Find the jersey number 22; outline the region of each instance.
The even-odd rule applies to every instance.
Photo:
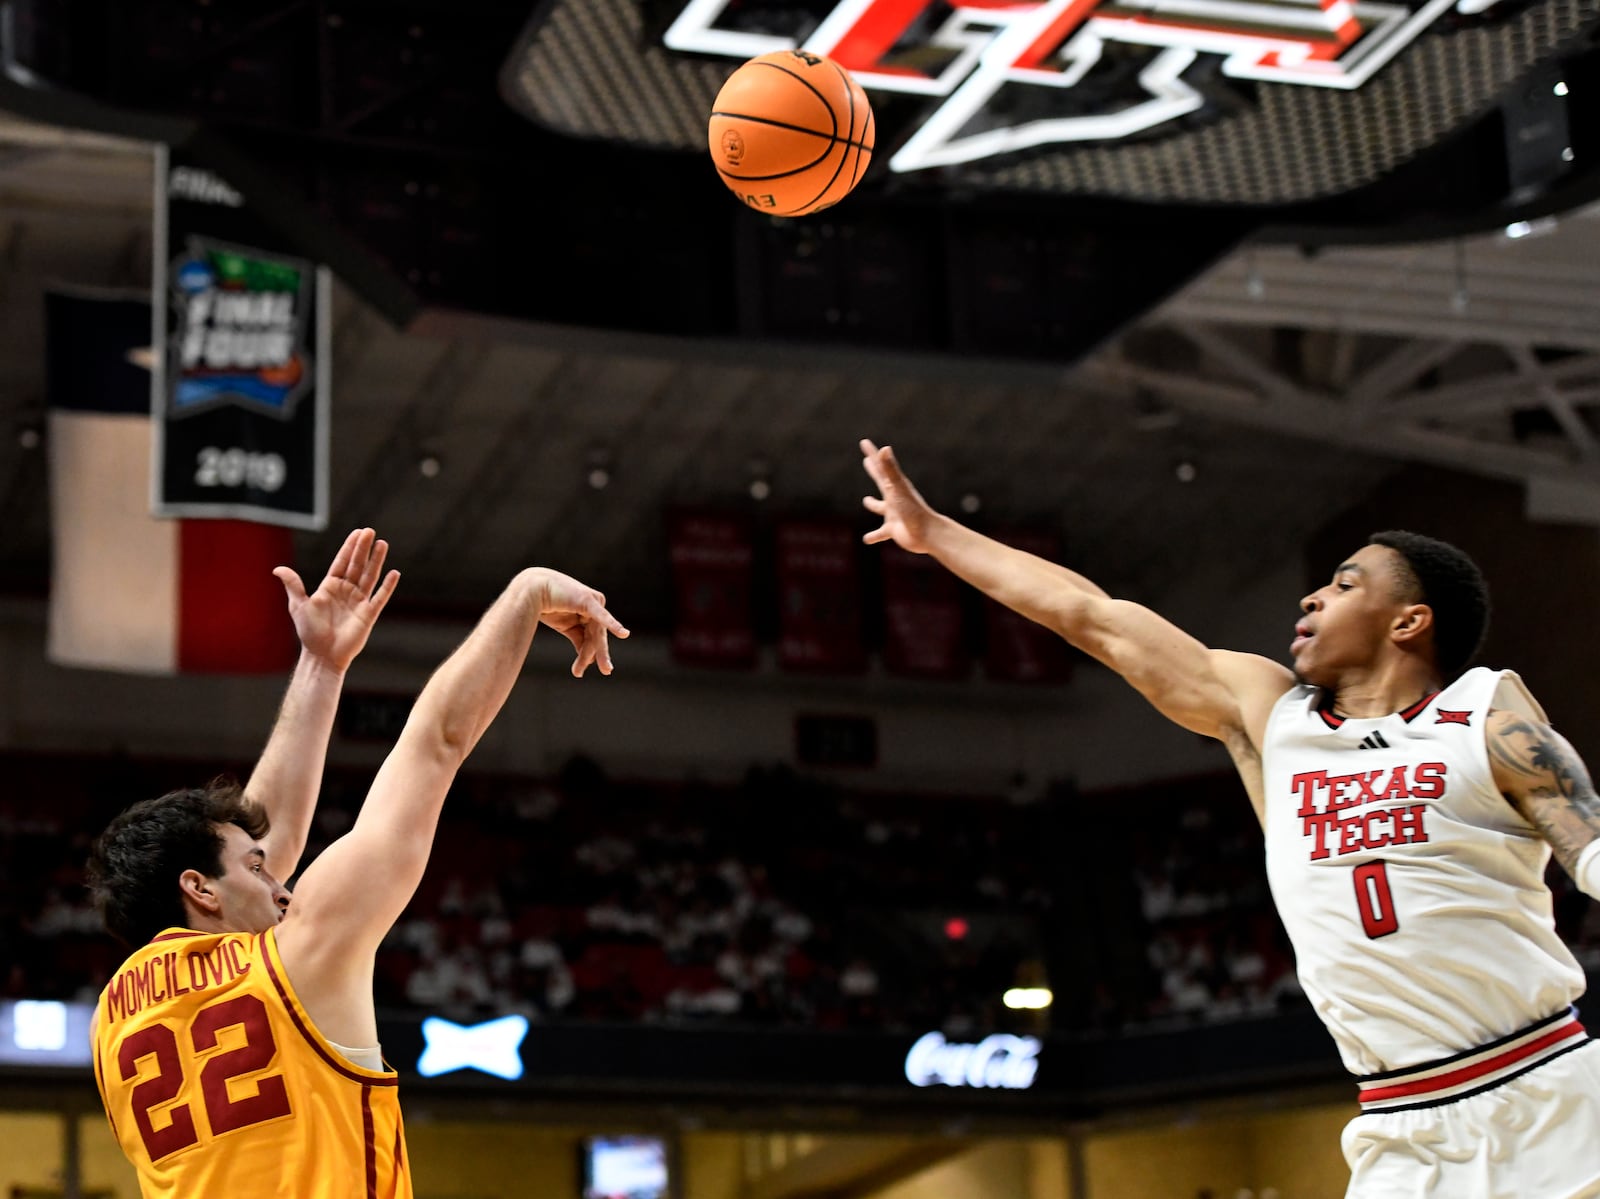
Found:
[[[292,1114],[282,1074],[267,1075],[256,1079],[256,1093],[235,1099],[229,1095],[229,1080],[266,1068],[278,1053],[265,1004],[257,996],[246,994],[201,1008],[190,1024],[189,1034],[194,1055],[216,1049],[220,1031],[233,1027],[243,1028],[244,1044],[211,1056],[199,1070],[200,1092],[211,1134],[216,1136],[248,1125]],[[151,1160],[156,1161],[200,1141],[190,1104],[177,1104],[167,1111],[167,1124],[154,1128],[151,1110],[174,1100],[186,1081],[177,1035],[166,1023],[155,1023],[125,1037],[118,1046],[117,1061],[124,1082],[138,1078],[140,1060],[154,1055],[158,1073],[133,1087],[131,1101],[139,1133]]]

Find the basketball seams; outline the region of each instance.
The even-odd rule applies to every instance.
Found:
[[[754,74],[741,81],[742,87],[724,86],[711,115],[712,152],[719,178],[743,200],[749,186],[773,192],[765,201],[777,199],[783,208],[758,209],[776,217],[800,217],[827,209],[852,191],[863,177],[874,153],[875,114],[866,95],[848,73],[830,59],[806,58],[812,76],[820,66],[831,67],[839,86],[828,83],[826,69],[815,83],[777,53],[750,60],[742,69],[768,66],[792,78],[825,108],[830,131],[799,122],[809,119],[804,96],[789,85],[762,84]],[[759,174],[737,174],[725,167],[718,152],[718,141],[733,142],[746,167],[768,171],[773,167],[785,167],[813,149],[819,139],[827,143],[819,156],[789,169]],[[792,198],[828,170],[828,158],[836,155],[833,168],[820,191],[799,205]],[[742,125],[750,153],[734,141]],[[738,111],[744,108],[774,113],[766,117]],[[843,90],[830,101],[823,89]]]
[[[865,94],[861,93],[866,112],[864,123],[858,141],[851,141],[856,150],[855,163],[851,170],[851,180],[845,194],[849,194],[857,186],[864,171],[863,159],[868,152],[865,143],[873,121],[873,112],[869,104],[865,104]],[[829,60],[845,86],[851,107],[851,137],[856,140],[855,119],[856,99],[859,89],[854,80],[835,63]]]
[[[828,112],[832,129],[828,136],[838,139],[838,121],[834,108],[816,87],[802,76],[782,65],[758,59],[747,65],[765,67],[777,70],[794,78],[812,93],[823,105],[824,109]]]
[[[857,155],[857,164],[851,186],[852,190],[858,184],[866,169],[864,158],[872,152],[874,146],[865,144],[874,131],[875,121],[875,114],[869,109],[865,128],[863,132],[863,145]]]
[[[806,215],[815,210],[818,197],[798,206],[781,210],[773,210],[757,209],[773,216],[786,218]],[[734,187],[734,183],[760,182],[756,180],[743,180],[729,174],[718,167],[716,172],[742,199],[743,193],[739,187]],[[849,150],[848,144],[836,139],[830,146],[829,154],[833,153],[834,147],[844,147],[844,153],[841,157],[841,165]],[[806,170],[815,170],[819,164],[814,163]],[[836,167],[834,177],[835,182],[839,174]],[[830,181],[829,188],[833,187],[834,183]],[[824,189],[824,196],[828,189]]]
[[[716,168],[725,178],[745,182],[761,182],[787,178],[808,172],[824,163],[833,151],[834,146],[846,144],[835,140],[830,141],[827,147],[820,156],[808,163],[790,170],[764,175],[736,175],[720,167]]]
[[[781,210],[760,208],[753,208],[753,210],[772,217],[789,218],[807,215],[818,209],[813,207],[817,202],[813,200],[806,205]],[[726,185],[742,200],[745,195],[741,185],[752,181],[739,180],[716,167],[718,174]],[[835,145],[844,146],[843,142],[836,142]]]
[[[854,143],[846,142],[846,152],[842,154],[833,174],[823,188],[809,201],[796,211],[802,214],[808,212],[824,200],[837,183],[849,156],[849,147]],[[829,60],[825,60],[838,76],[844,87],[849,107],[849,133],[853,138],[855,131],[855,115],[856,111],[855,90],[850,84],[850,79],[837,64]]]
[[[850,128],[849,137],[852,142],[864,140],[864,128],[861,136],[856,133],[856,100],[858,89],[853,79],[836,63],[831,60],[827,60],[839,77],[849,102],[850,120]]]
[[[809,215],[832,205],[835,201],[823,201],[835,187],[845,164],[848,159],[850,150],[848,143],[836,142],[843,149],[828,183],[818,195],[785,215],[798,216]]]
[[[795,129],[779,125],[788,131],[803,134],[825,140],[827,144],[817,157],[808,162],[788,170],[766,174],[736,174],[714,163],[715,168],[725,179],[746,182],[761,182],[788,178],[808,172],[825,163],[837,145],[844,145],[848,148],[852,144],[837,138],[830,138],[827,134],[801,129]],[[718,113],[713,115],[726,120],[745,119],[765,124],[778,124],[764,121],[760,118],[746,118],[742,114]]]
[[[771,126],[851,146],[858,146],[870,152],[872,147],[851,139],[770,118],[761,117],[743,113],[718,110],[710,114],[712,119],[719,118],[732,121],[742,121]]]

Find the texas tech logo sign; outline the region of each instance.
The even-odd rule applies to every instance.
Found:
[[[841,0],[803,41],[761,27],[762,7],[733,0],[691,0],[663,35],[670,50],[742,59],[775,50],[799,48],[835,59],[869,89],[941,99],[889,162],[893,171],[908,172],[968,162],[1051,144],[1114,141],[1146,133],[1204,108],[1210,102],[1191,78],[1199,63],[1220,61],[1221,74],[1232,79],[1339,89],[1358,89],[1452,6],[1464,13],[1483,12],[1496,0],[1424,0],[1416,6],[1370,0]]]

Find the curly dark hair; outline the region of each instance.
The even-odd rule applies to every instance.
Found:
[[[1402,558],[1408,578],[1403,580],[1407,591],[1403,598],[1428,605],[1433,610],[1435,661],[1446,683],[1465,670],[1480,649],[1487,630],[1490,613],[1489,591],[1482,573],[1470,556],[1451,544],[1413,532],[1393,530],[1371,534],[1367,544],[1383,546],[1396,552]]]
[[[108,931],[130,948],[145,944],[165,928],[184,925],[187,917],[178,884],[179,875],[192,868],[211,878],[223,874],[221,825],[234,824],[259,841],[271,826],[263,807],[246,797],[237,781],[221,776],[202,787],[177,790],[133,805],[116,816],[96,841],[87,864],[89,887]]]

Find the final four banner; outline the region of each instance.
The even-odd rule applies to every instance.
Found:
[[[154,430],[153,512],[160,517],[234,517],[316,531],[326,526],[330,381],[330,278],[328,270],[300,256],[250,210],[247,197],[176,148],[157,153],[155,217],[153,418]]]

